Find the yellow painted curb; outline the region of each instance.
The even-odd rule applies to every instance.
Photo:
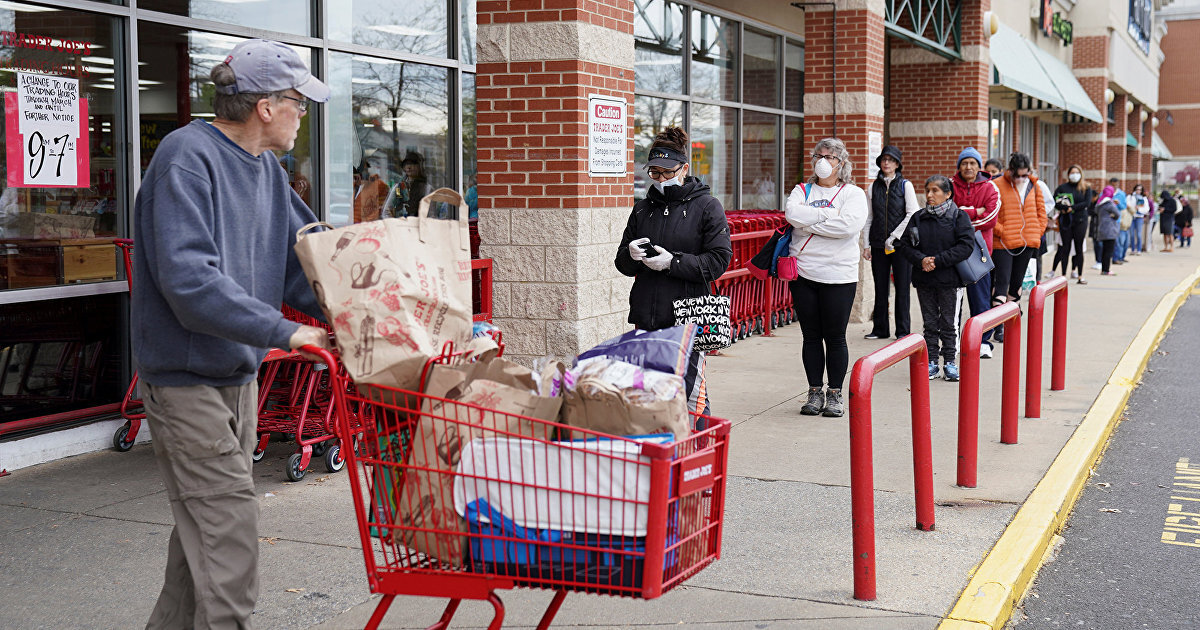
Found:
[[[979,564],[957,602],[939,626],[939,630],[1001,630],[1011,617],[1014,607],[1020,603],[1090,476],[1091,469],[1099,459],[1113,430],[1123,414],[1127,401],[1164,333],[1170,326],[1178,310],[1195,289],[1200,273],[1199,268],[1164,296],[1128,347],[1083,420],[983,561]]]

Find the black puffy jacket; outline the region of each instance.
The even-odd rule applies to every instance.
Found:
[[[923,209],[914,214],[902,237],[895,241],[896,251],[913,264],[912,281],[914,286],[923,287],[946,288],[964,286],[956,270],[956,265],[967,258],[973,252],[974,232],[967,214],[950,201],[950,206],[942,216],[936,216]],[[935,269],[931,272],[924,272],[921,261],[926,257],[934,257]]]
[[[709,295],[711,283],[727,271],[732,254],[731,242],[725,212],[719,200],[712,196],[708,186],[694,177],[687,177],[682,186],[668,187],[664,193],[652,186],[647,197],[634,205],[615,257],[615,265],[622,274],[636,278],[629,297],[630,310],[628,321],[639,329],[656,330],[675,325],[673,303],[676,299]],[[652,270],[640,261],[634,261],[628,251],[629,242],[644,237],[649,238],[651,243],[673,253],[674,257],[669,268],[661,272]]]

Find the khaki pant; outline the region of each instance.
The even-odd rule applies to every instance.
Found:
[[[227,387],[157,387],[143,381],[140,386],[156,457],[166,487],[175,522],[170,538],[164,585],[146,628],[151,629],[248,629],[258,594],[258,535],[259,505],[254,491],[251,456],[256,440],[257,383]]]

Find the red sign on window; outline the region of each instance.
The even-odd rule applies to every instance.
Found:
[[[86,99],[81,98],[78,79],[19,72],[15,91],[5,93],[7,186],[14,187],[86,188],[90,186],[88,110]]]

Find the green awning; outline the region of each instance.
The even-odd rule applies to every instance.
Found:
[[[1159,159],[1169,160],[1173,159],[1173,155],[1155,130],[1152,134],[1151,151],[1152,157]]]
[[[990,51],[994,72],[994,82],[1045,102],[1057,108],[1098,123],[1103,121],[1102,116],[1070,69],[1064,64],[1009,27],[1001,24],[996,34],[990,37]]]
[[[1138,142],[1135,136],[1131,132],[1127,130],[1125,139],[1125,143],[1127,147],[1138,148]]]

